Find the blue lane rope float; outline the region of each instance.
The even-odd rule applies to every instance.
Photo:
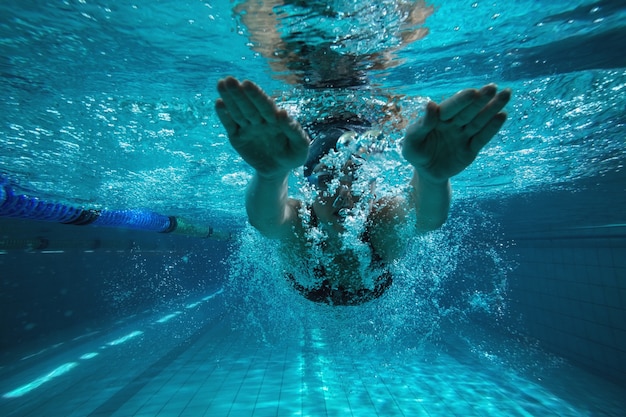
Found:
[[[5,217],[56,222],[64,224],[83,226],[87,225],[115,227],[164,233],[174,233],[197,237],[228,238],[229,234],[215,231],[211,226],[198,225],[179,217],[167,216],[149,211],[132,209],[120,210],[98,210],[75,207],[60,203],[44,201],[39,198],[16,193],[14,189],[6,178],[0,176],[0,217]]]

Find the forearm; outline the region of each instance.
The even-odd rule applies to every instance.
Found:
[[[438,229],[447,219],[449,211],[451,199],[451,190],[450,181],[440,182],[433,182],[420,177],[415,169],[411,184],[413,188],[412,195],[414,207],[416,208],[416,225],[418,232],[426,232]]]
[[[280,236],[283,231],[285,225],[289,220],[290,212],[291,208],[288,203],[288,179],[289,173],[271,178],[259,176],[256,172],[253,178],[248,186],[246,194],[246,206],[248,217],[250,224],[266,236],[275,238]]]

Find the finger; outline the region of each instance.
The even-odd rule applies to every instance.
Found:
[[[435,103],[431,101],[426,105],[426,113],[420,121],[408,127],[405,136],[405,140],[417,144],[421,142],[426,138],[427,134],[435,128],[439,120],[439,106]]]
[[[240,125],[247,123],[247,119],[244,117],[239,105],[239,101],[234,97],[233,92],[239,88],[239,81],[232,77],[228,77],[218,82],[217,89],[224,104],[234,122]]]
[[[230,79],[227,79],[225,84],[226,90],[225,92],[232,105],[237,106],[244,120],[240,120],[240,122],[255,124],[260,124],[263,120],[257,108],[248,96],[246,89],[244,88],[244,84],[247,84],[248,86],[253,85],[250,81],[242,83],[231,77]]]
[[[486,124],[482,130],[472,137],[469,144],[470,148],[474,155],[477,155],[480,150],[490,141],[501,128],[505,122],[507,118],[506,113],[498,113]]]
[[[467,135],[472,136],[476,135],[479,131],[483,130],[488,123],[502,110],[509,101],[511,97],[511,89],[505,89],[499,93],[478,113],[474,119],[465,126],[465,131]]]
[[[489,84],[480,89],[475,100],[465,108],[458,113],[452,120],[453,124],[460,127],[464,126],[471,122],[490,101],[495,96],[497,88],[494,84]]]
[[[474,89],[466,89],[459,92],[450,98],[439,104],[439,120],[446,121],[450,120],[472,103],[478,97],[478,91]]]
[[[427,104],[426,109],[426,113],[423,118],[421,124],[421,130],[428,132],[432,131],[436,126],[440,118],[440,107],[436,103],[431,101]]]
[[[259,87],[255,83],[248,81],[244,81],[242,85],[243,90],[252,104],[253,104],[260,115],[264,120],[271,123],[276,121],[276,117],[278,110],[274,101]]]
[[[290,117],[288,115],[286,111],[281,110],[276,114],[277,118],[277,121],[282,131],[287,138],[289,147],[296,153],[304,153],[308,151],[310,140],[300,125]]]
[[[222,99],[217,99],[215,106],[216,112],[229,137],[236,134],[239,126],[232,118]]]

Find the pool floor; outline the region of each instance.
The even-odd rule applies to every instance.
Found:
[[[626,408],[624,390],[563,362],[543,371],[541,378],[482,359],[473,351],[441,342],[418,352],[408,352],[388,360],[372,355],[344,355],[328,347],[320,329],[303,330],[302,339],[271,345],[260,342],[245,332],[234,330],[220,303],[218,292],[184,302],[160,314],[148,312],[64,343],[23,356],[0,368],[0,416],[15,416],[336,416],[622,416]]]

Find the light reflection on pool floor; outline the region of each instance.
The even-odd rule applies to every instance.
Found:
[[[75,416],[261,416],[278,415],[333,416],[397,416],[558,416],[621,415],[626,406],[619,388],[564,364],[545,372],[545,378],[529,378],[509,368],[481,360],[462,346],[432,346],[429,352],[405,352],[392,359],[377,357],[376,352],[359,357],[344,354],[325,341],[323,331],[317,329],[303,330],[299,339],[271,346],[261,344],[241,332],[232,330],[218,296],[184,310],[164,322],[158,320],[163,314],[133,321],[118,329],[119,335],[102,335],[87,342],[82,341],[11,375],[1,374],[0,391],[4,393],[28,383],[29,379],[69,361],[77,361],[78,366],[18,398],[0,398],[0,416],[31,416],[52,415]],[[123,343],[110,346],[106,342],[130,334],[135,334]],[[85,352],[99,352],[83,359]],[[129,333],[129,329],[140,329],[141,333]]]

